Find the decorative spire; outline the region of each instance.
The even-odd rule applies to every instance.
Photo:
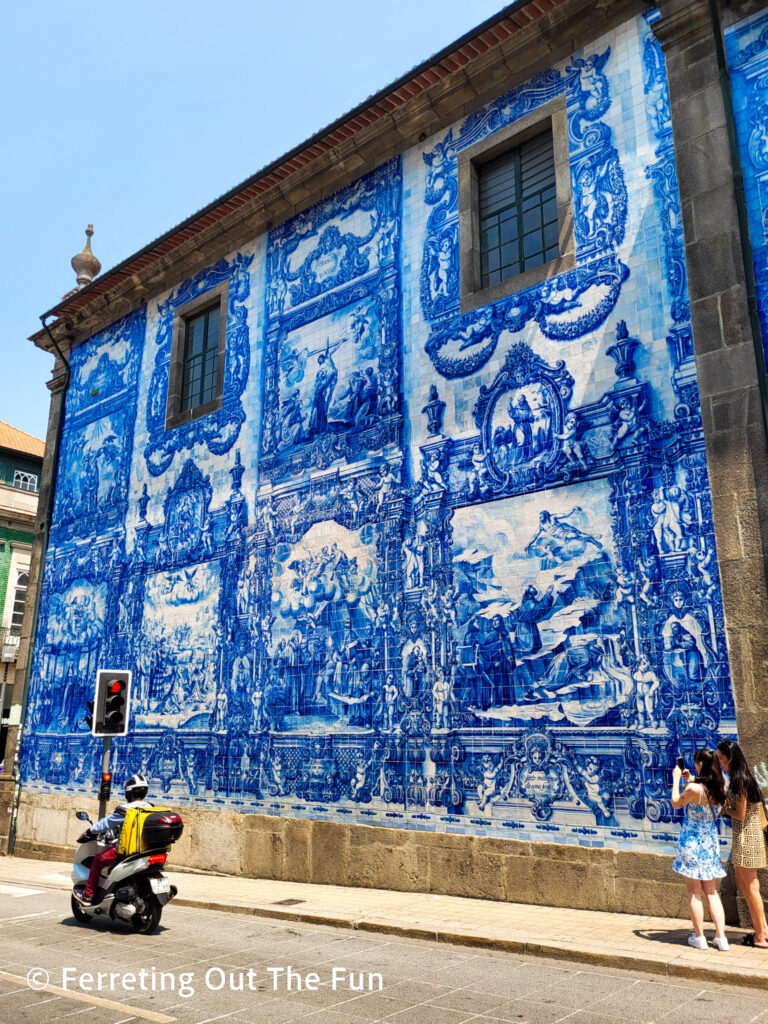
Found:
[[[638,340],[629,336],[626,322],[622,320],[616,324],[616,342],[606,349],[606,354],[615,361],[615,373],[620,380],[633,377],[635,371],[634,360],[634,351],[641,345]]]
[[[89,224],[86,231],[87,240],[83,250],[72,258],[71,264],[76,274],[78,288],[82,288],[90,284],[101,270],[101,263],[93,254],[91,248],[91,237],[94,233],[93,225]]]

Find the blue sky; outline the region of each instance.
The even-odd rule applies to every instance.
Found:
[[[86,223],[94,223],[93,249],[106,270],[504,6],[500,0],[385,0],[369,5],[356,0],[218,0],[135,0],[131,3],[44,0],[24,5],[4,1],[0,52],[0,90],[4,98],[0,267],[4,295],[0,339],[4,377],[0,403],[0,419],[43,438],[50,396],[45,385],[54,361],[25,339],[39,327],[39,317],[76,283],[68,260],[82,247]]]

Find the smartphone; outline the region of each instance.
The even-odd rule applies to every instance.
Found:
[[[677,759],[677,766],[681,771],[685,770],[685,761],[683,757],[681,756],[680,755]]]

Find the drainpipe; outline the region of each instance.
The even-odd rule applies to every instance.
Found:
[[[33,614],[25,669],[20,718],[13,766],[14,780],[14,793],[8,842],[8,854],[13,855],[16,836],[17,820],[21,791],[20,757],[27,706],[32,662],[38,621],[40,598],[49,537],[49,526],[53,510],[58,475],[59,457],[63,427],[66,397],[71,378],[70,364],[50,330],[46,321],[51,314],[44,314],[40,319],[43,327],[65,369],[65,378],[62,393],[53,454],[53,470],[43,523],[43,532]]]
[[[727,132],[733,173],[734,189],[738,220],[740,241],[750,322],[757,367],[757,373],[766,442],[768,443],[768,373],[758,308],[758,303],[742,168],[735,123],[730,80],[726,58],[717,0],[708,0],[709,10],[725,113]]]

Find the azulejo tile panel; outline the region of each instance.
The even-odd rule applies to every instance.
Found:
[[[768,14],[763,11],[729,28],[725,33],[727,56],[730,71],[736,130],[739,146],[747,207],[759,312],[764,348],[768,337],[768,80],[765,75],[768,68]]]
[[[22,770],[30,788],[91,787],[98,768],[98,750],[81,721],[97,665],[127,666],[135,672],[131,733],[115,743],[115,778],[141,768],[170,800],[277,814],[620,848],[670,850],[678,824],[668,796],[673,758],[735,731],[734,714],[691,333],[665,69],[647,16],[631,22],[270,232],[266,239],[202,272],[148,309],[134,317],[130,344],[126,321],[80,347],[70,396],[59,496],[61,527],[52,537],[42,596]],[[577,265],[559,277],[466,314],[459,309],[457,154],[560,95],[566,102]],[[163,422],[173,311],[223,280],[230,281],[224,399],[221,412],[167,432]],[[126,446],[128,463],[99,477],[101,491],[115,487],[112,518],[93,522],[81,490],[90,428],[97,457],[111,465],[110,434]],[[97,377],[129,389],[114,410],[97,390]]]

